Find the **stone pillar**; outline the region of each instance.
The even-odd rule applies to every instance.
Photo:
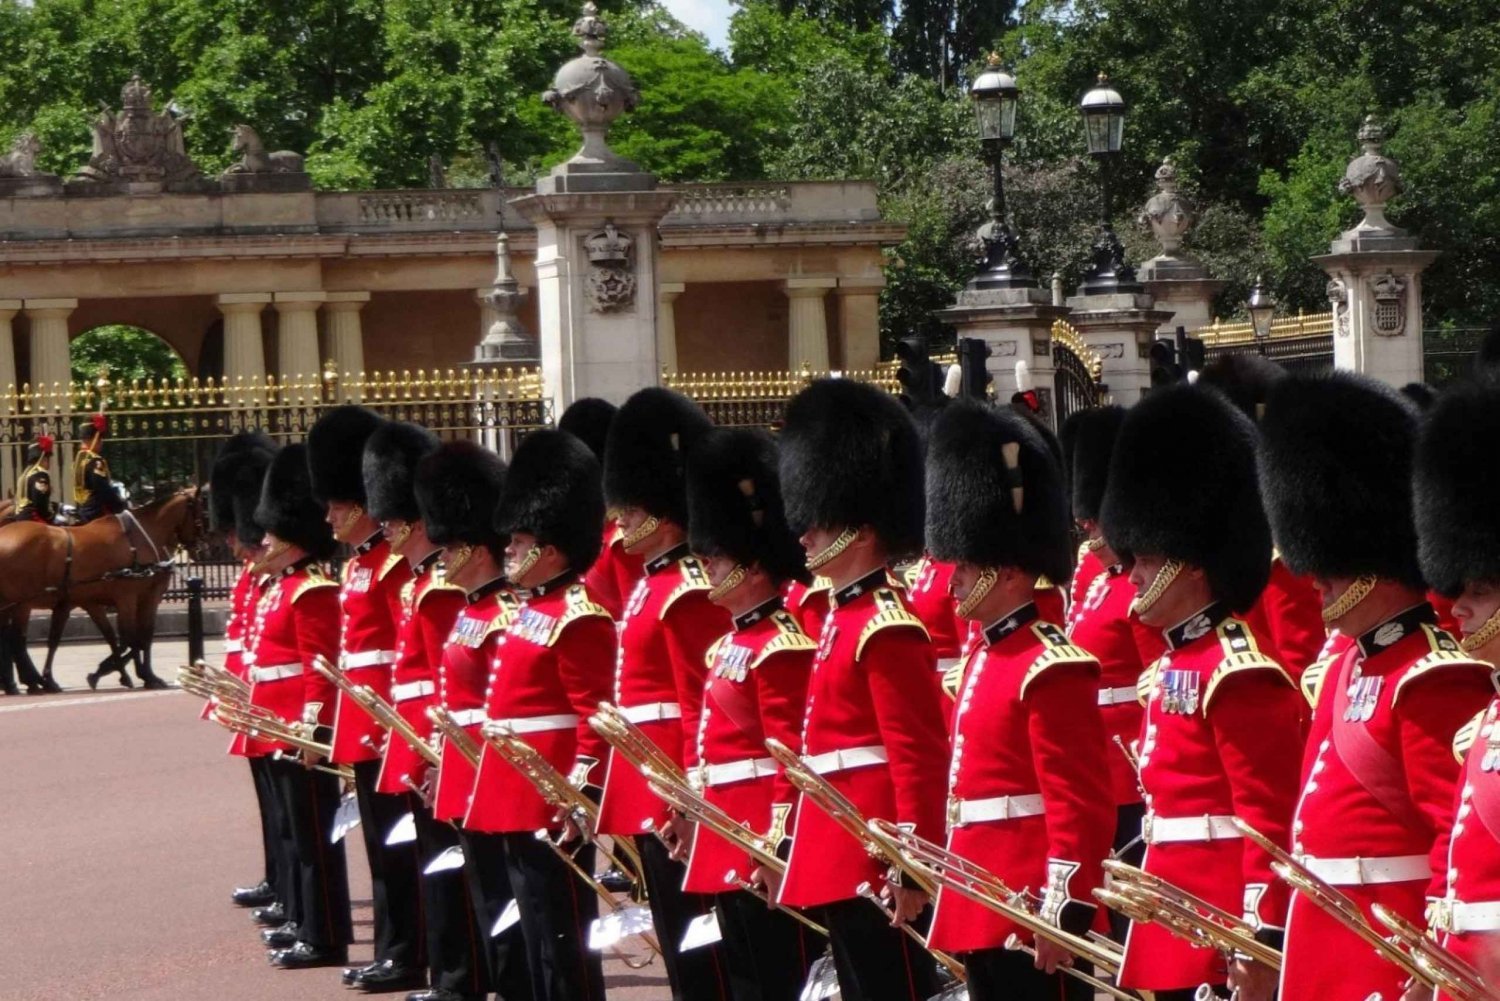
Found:
[[[1088,345],[1103,361],[1102,379],[1115,403],[1130,407],[1150,388],[1149,348],[1156,331],[1172,320],[1172,312],[1156,308],[1154,298],[1148,293],[1117,292],[1068,297],[1067,304],[1072,311],[1069,321]]]
[[[269,293],[234,293],[217,296],[216,303],[223,317],[224,364],[223,378],[226,385],[263,387],[266,379],[266,369],[262,331],[261,316],[266,304],[273,300]]]
[[[51,393],[61,391],[52,408],[55,412],[67,412],[71,408],[66,392],[72,381],[71,375],[68,318],[79,303],[77,299],[34,299],[24,301],[24,308],[30,323],[31,384],[34,392]]]
[[[657,343],[658,362],[662,370],[675,373],[678,366],[675,315],[675,301],[685,290],[685,283],[661,283],[658,288]]]
[[[958,294],[956,306],[934,312],[941,320],[956,327],[958,337],[982,338],[991,349],[986,368],[992,376],[996,398],[1006,402],[1017,390],[1017,364],[1023,361],[1042,405],[1043,416],[1056,428],[1055,368],[1051,350],[1051,329],[1056,320],[1069,317],[1067,306],[1054,305],[1049,290],[1034,288],[967,289]]]
[[[317,384],[321,371],[318,336],[317,311],[326,299],[325,292],[280,292],[274,294],[273,305],[278,314],[278,382],[283,384],[294,379],[307,383]]]
[[[7,419],[14,415],[16,408],[15,394],[20,388],[16,369],[12,320],[25,304],[20,300],[0,299],[0,419]],[[18,461],[24,456],[24,445],[19,442],[19,427],[6,436],[13,444],[0,449],[0,495],[9,493],[16,481],[20,468]]]
[[[882,276],[863,277],[839,277],[836,290],[839,300],[839,340],[842,368],[859,371],[874,369],[879,360],[880,348],[879,313],[879,295],[886,282]]]
[[[829,290],[836,287],[838,279],[830,277],[792,277],[782,282],[782,290],[789,300],[788,349],[788,368],[795,373],[805,367],[814,372],[826,372],[830,369],[829,360],[825,299]]]
[[[1365,214],[1360,222],[1331,243],[1329,254],[1312,258],[1330,277],[1328,292],[1334,315],[1334,367],[1362,372],[1396,386],[1425,381],[1422,320],[1421,274],[1438,253],[1421,250],[1416,240],[1385,217],[1385,205],[1403,189],[1398,164],[1381,153],[1384,131],[1371,116],[1358,133],[1363,152],[1350,162],[1338,189],[1356,198]]]
[[[360,311],[370,299],[369,292],[333,292],[327,294],[325,311],[327,355],[339,377],[336,390],[337,402],[361,402],[362,394],[359,383],[365,369]]]

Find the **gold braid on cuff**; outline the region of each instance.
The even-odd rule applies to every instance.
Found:
[[[1185,567],[1182,561],[1175,559],[1168,559],[1163,564],[1145,591],[1138,594],[1132,602],[1130,611],[1138,615],[1147,611],[1159,601]]]
[[[969,593],[958,605],[955,610],[956,617],[966,619],[970,618],[971,614],[990,592],[998,579],[998,570],[994,568],[984,568],[979,575]]]
[[[835,540],[822,550],[807,559],[807,569],[814,573],[842,554],[855,540],[857,536],[857,530],[853,528],[845,528]]]
[[[1463,650],[1468,653],[1474,653],[1481,649],[1500,636],[1500,609],[1497,609],[1478,630],[1461,638],[1460,645]]]
[[[629,552],[656,532],[660,526],[660,519],[653,515],[648,517],[633,531],[622,538],[622,545],[625,551]]]
[[[742,583],[748,574],[748,568],[741,564],[737,564],[724,579],[710,590],[706,596],[709,601],[718,602]]]
[[[1377,582],[1377,577],[1373,575],[1362,575],[1357,577],[1334,601],[1322,610],[1321,614],[1324,624],[1331,624],[1344,617],[1371,594]]]

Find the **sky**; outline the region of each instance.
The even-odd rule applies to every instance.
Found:
[[[727,31],[731,10],[729,0],[663,0],[664,5],[676,18],[687,26],[706,35],[711,46],[720,49],[727,49]]]

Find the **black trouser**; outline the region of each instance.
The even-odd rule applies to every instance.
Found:
[[[1032,957],[1022,952],[999,948],[993,948],[966,953],[963,957],[970,1001],[1093,1001],[1093,989],[1076,978],[1059,973],[1048,975],[1036,969]],[[1093,970],[1088,964],[1078,963],[1075,968],[1090,974]]]
[[[481,951],[492,987],[500,1001],[529,1001],[532,997],[532,981],[527,967],[525,942],[522,930],[512,926],[497,936],[491,934],[496,922],[514,899],[507,868],[504,835],[466,831],[458,833],[465,852],[464,872],[480,935]],[[565,892],[562,883],[552,886],[553,893]]]
[[[421,871],[420,884],[425,940],[431,987],[451,990],[470,997],[481,997],[491,990],[482,954],[482,932],[476,925],[463,868],[450,868],[431,874]],[[422,871],[447,849],[460,845],[458,832],[450,823],[435,821],[429,808],[419,803],[412,808]]]
[[[685,868],[683,864],[672,860],[665,845],[655,836],[642,835],[634,838],[641,857],[656,937],[660,945],[674,1001],[728,1001],[727,968],[718,943],[682,952],[680,944],[690,922],[712,910],[713,896],[686,893],[682,890]]]
[[[279,761],[270,755],[251,759],[257,768],[266,793],[264,819],[270,827],[274,869],[272,885],[287,921],[294,925],[299,923],[302,915],[298,855],[290,817],[284,801],[284,786],[290,779],[283,776],[283,769],[292,763]]]
[[[1143,802],[1117,806],[1117,825],[1113,843],[1113,857],[1130,865],[1139,867],[1144,858],[1146,844],[1141,836],[1145,808]],[[1108,913],[1110,925],[1110,937],[1123,946],[1130,924],[1129,918],[1111,909]]]
[[[940,986],[933,957],[906,933],[891,926],[889,917],[876,904],[861,898],[852,898],[825,906],[820,913],[828,930],[840,987],[841,1001],[925,1001],[938,992]],[[924,927],[930,920],[930,910],[925,912],[920,922]]]
[[[333,844],[330,840],[340,796],[340,782],[334,775],[307,768],[291,760],[272,760],[270,766],[295,851],[295,868],[292,881],[298,908],[296,919],[299,940],[321,949],[345,948],[353,939],[346,863],[343,843]]]
[[[509,833],[502,835],[509,886],[517,900],[533,999],[537,1001],[603,1001],[605,990],[601,956],[587,947],[589,925],[598,917],[599,898],[555,852],[532,833]],[[595,848],[587,843],[574,854],[574,860],[586,872],[594,872]]]
[[[822,952],[822,943],[812,940],[813,933],[784,911],[771,909],[764,901],[740,889],[716,895],[715,901],[733,1001],[798,1001],[810,965]]]
[[[264,880],[278,895],[285,875],[281,870],[282,856],[276,817],[276,795],[266,758],[247,758],[257,802],[262,836],[264,865]]]
[[[388,961],[405,967],[419,967],[426,962],[425,944],[422,937],[422,913],[419,877],[421,867],[418,847],[411,842],[387,847],[385,841],[392,829],[411,808],[410,795],[378,793],[375,789],[382,763],[379,759],[353,763],[354,781],[360,817],[360,827],[371,874],[373,925],[373,953],[375,961]]]

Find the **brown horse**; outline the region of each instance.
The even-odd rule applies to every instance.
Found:
[[[204,533],[204,508],[199,487],[189,487],[120,517],[107,515],[80,527],[61,528],[33,522],[16,522],[0,530],[0,640],[19,664],[30,662],[25,653],[25,626],[31,610],[48,610],[54,613],[43,683],[51,682],[51,661],[70,608],[83,607],[96,622],[107,622],[102,613],[109,608],[116,610],[121,647],[116,656],[134,658],[137,675],[151,688],[165,685],[151,671],[150,656],[158,605],[171,577],[171,558],[179,546],[196,544]]]

